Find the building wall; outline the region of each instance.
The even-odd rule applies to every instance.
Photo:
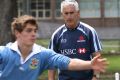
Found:
[[[39,21],[38,25],[39,24],[38,38],[50,38],[51,37],[53,32],[60,26],[64,23],[62,22],[55,22],[43,21]],[[115,26],[107,27],[95,27],[92,25],[90,26],[94,27],[98,34],[101,40],[102,39],[120,39],[120,27]]]

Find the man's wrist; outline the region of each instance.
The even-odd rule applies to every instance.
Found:
[[[93,76],[93,77],[97,77],[95,73]]]
[[[99,78],[99,74],[94,74],[93,77],[98,78]]]

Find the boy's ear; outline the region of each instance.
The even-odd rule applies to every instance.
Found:
[[[20,32],[16,30],[15,29],[14,34],[16,38],[19,37]]]

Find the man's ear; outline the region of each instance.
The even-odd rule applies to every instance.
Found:
[[[80,11],[78,9],[78,15],[80,18]]]

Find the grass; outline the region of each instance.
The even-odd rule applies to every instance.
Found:
[[[120,59],[120,55],[103,55],[106,59],[107,57],[108,62],[109,60],[109,65],[107,69],[108,72],[120,72],[120,63],[119,65]]]
[[[46,47],[47,49],[50,39],[37,39],[36,43],[41,45],[42,46]]]
[[[40,77],[39,76],[38,80],[47,80],[48,78],[47,70],[45,71],[44,71]]]
[[[120,40],[102,40],[103,50],[104,53],[115,52],[119,52],[120,50]]]
[[[120,44],[120,41],[118,40],[101,40],[102,42],[102,44],[107,45],[111,45],[109,44],[116,45]]]

